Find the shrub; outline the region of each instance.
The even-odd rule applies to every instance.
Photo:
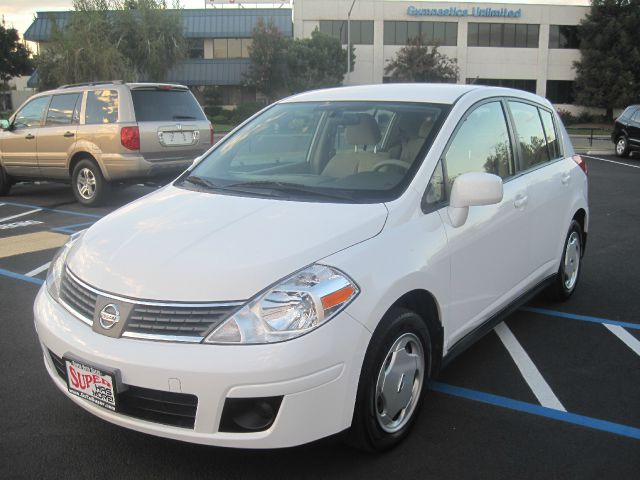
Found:
[[[209,116],[213,117],[214,116],[220,115],[222,111],[222,107],[216,106],[205,106],[204,109],[205,113]]]
[[[220,114],[218,114],[210,117],[210,121],[214,124],[214,126],[217,124],[227,124],[229,121],[228,117],[224,115]]]
[[[236,123],[240,123],[254,114],[263,108],[263,104],[255,102],[245,103],[239,105],[233,112],[231,119]]]
[[[557,111],[562,121],[565,125],[570,125],[576,123],[576,118],[572,113],[567,110],[562,109],[558,109]]]

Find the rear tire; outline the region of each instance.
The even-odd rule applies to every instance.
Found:
[[[110,189],[110,186],[103,176],[99,167],[96,162],[90,159],[83,159],[74,167],[72,175],[72,188],[77,201],[83,205],[92,207],[97,206],[102,204],[106,198]]]
[[[12,185],[11,181],[8,175],[2,166],[0,164],[0,196],[3,196],[9,193],[10,190]]]
[[[552,283],[547,290],[547,295],[551,300],[558,301],[565,301],[569,299],[575,290],[578,282],[581,269],[581,263],[583,248],[583,240],[582,229],[580,225],[576,220],[572,220],[565,240],[562,257],[558,271]]]
[[[630,151],[627,137],[623,135],[617,139],[615,149],[617,156],[624,158],[629,156]]]
[[[429,332],[423,319],[412,311],[402,308],[392,308],[382,319],[371,340],[364,359],[360,377],[352,424],[346,439],[349,444],[363,451],[381,451],[389,449],[400,443],[408,434],[415,421],[422,403],[431,369],[431,342]]]

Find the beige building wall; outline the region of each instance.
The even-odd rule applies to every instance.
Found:
[[[549,0],[553,5],[541,5],[492,2],[473,3],[457,2],[378,0],[356,0],[351,16],[351,20],[374,20],[374,45],[355,45],[356,60],[354,72],[345,78],[345,84],[359,84],[382,83],[386,64],[402,46],[383,45],[384,20],[411,21],[456,21],[458,25],[457,46],[438,48],[442,53],[457,59],[460,70],[459,83],[465,83],[467,78],[518,79],[536,80],[536,94],[546,95],[546,80],[574,80],[573,62],[580,58],[579,50],[559,49],[549,49],[549,25],[577,25],[589,10],[589,6],[575,6],[563,4],[560,0]],[[467,47],[468,25],[472,22],[539,24],[539,48],[490,47]],[[308,37],[319,24],[319,20],[345,20],[352,0],[294,0],[294,37]],[[493,17],[411,16],[406,12],[411,5],[417,8],[449,8],[466,9],[470,14],[474,7],[500,9],[521,10],[521,16],[517,18]]]

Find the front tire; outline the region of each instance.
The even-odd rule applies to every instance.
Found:
[[[383,317],[370,342],[361,371],[352,424],[347,439],[352,446],[365,451],[380,451],[390,449],[399,443],[407,436],[417,417],[424,395],[431,368],[431,342],[429,332],[423,319],[412,311],[401,308],[393,308]]]
[[[8,194],[11,188],[12,184],[10,179],[3,167],[0,164],[0,196],[4,196],[4,195]]]
[[[73,192],[78,202],[86,206],[97,206],[103,203],[109,191],[109,184],[104,178],[99,167],[93,160],[87,159],[83,159],[74,167],[72,175],[72,186]]]
[[[552,283],[547,291],[549,298],[556,301],[565,301],[569,299],[574,292],[578,282],[581,269],[581,262],[583,250],[583,240],[582,229],[580,225],[576,220],[572,220],[564,244],[563,253],[558,271]]]
[[[618,157],[622,157],[623,158],[628,157],[630,152],[629,147],[628,141],[626,137],[627,136],[621,135],[617,140],[615,148],[616,154]]]

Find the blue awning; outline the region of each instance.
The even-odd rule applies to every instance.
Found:
[[[190,86],[215,85],[243,85],[244,76],[247,72],[251,63],[249,59],[190,59],[179,62],[170,69],[165,80]]]

